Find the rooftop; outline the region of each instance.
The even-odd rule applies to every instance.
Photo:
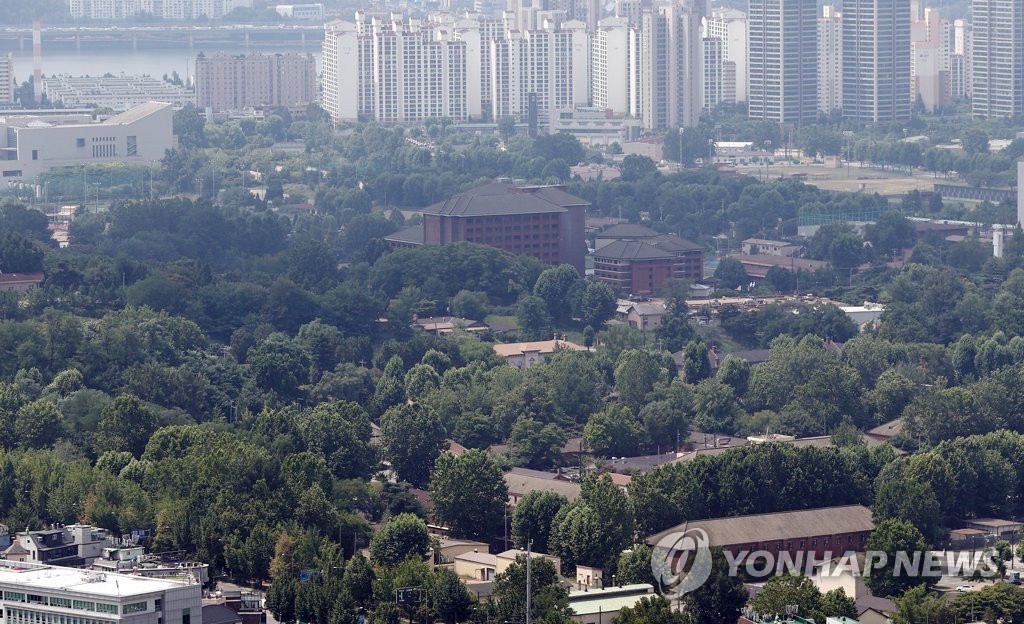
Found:
[[[423,214],[431,214],[460,217],[514,214],[557,213],[566,212],[569,206],[587,206],[590,202],[567,193],[561,186],[514,186],[509,184],[496,182],[471,189],[428,207],[423,210]]]
[[[656,237],[658,233],[642,225],[636,224],[623,223],[612,226],[597,234],[596,238],[607,239],[646,238],[651,238]]]
[[[500,357],[506,357],[522,355],[529,353],[551,354],[560,349],[583,351],[588,348],[565,340],[547,340],[549,341],[526,342],[517,343],[497,344],[494,345],[494,350]]]
[[[186,585],[186,582],[124,574],[91,572],[73,568],[0,560],[0,583],[11,585],[23,585],[34,588],[75,592],[100,597],[125,597],[160,592]]]
[[[504,476],[510,495],[521,496],[525,495],[532,491],[551,491],[566,497],[571,502],[579,497],[582,487],[577,483],[555,479],[543,478],[530,475],[518,474],[508,472]]]
[[[384,237],[384,240],[401,243],[422,245],[424,241],[424,232],[423,225],[421,224],[407,227],[399,230],[389,235]]]
[[[647,538],[647,543],[656,544],[664,537],[682,530],[703,529],[709,537],[711,545],[731,545],[816,536],[870,531],[874,529],[871,510],[861,505],[848,505],[804,510],[690,521]]]
[[[667,250],[663,250],[653,244],[643,241],[618,239],[600,248],[593,253],[594,258],[623,259],[633,260],[664,259],[671,259],[674,255]]]

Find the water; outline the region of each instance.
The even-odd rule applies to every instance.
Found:
[[[220,52],[231,54],[245,54],[249,52],[278,53],[296,52],[313,54],[317,61],[318,72],[321,62],[320,43],[307,43],[304,47],[300,45],[292,47],[276,46],[262,50],[254,46],[198,48],[192,49],[162,49],[95,50],[43,52],[42,71],[44,75],[101,76],[106,73],[117,75],[147,75],[158,77],[177,71],[181,77],[194,75],[195,57],[200,51],[208,55]],[[21,84],[31,76],[33,64],[31,50],[13,52],[16,79]]]

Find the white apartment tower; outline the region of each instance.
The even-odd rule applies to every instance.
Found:
[[[828,114],[841,109],[843,105],[842,96],[842,13],[834,6],[828,5],[823,7],[822,16],[818,18],[817,40],[818,58],[818,111]]]
[[[195,64],[196,102],[200,108],[211,108],[216,111],[274,107],[300,108],[317,99],[316,63],[313,56],[293,53],[264,55],[258,53],[242,56],[219,53],[210,56],[198,55]]]
[[[747,75],[748,70],[747,53],[747,15],[741,11],[733,9],[715,9],[705,21],[705,36],[720,39],[722,43],[722,57],[724,63],[731,63],[734,68],[735,80],[730,80],[725,76],[723,87],[723,97],[725,102],[747,101]],[[725,96],[729,92],[735,93],[732,97]]]
[[[630,113],[631,89],[631,62],[630,31],[628,17],[610,17],[599,21],[597,30],[593,33],[591,63],[592,86],[591,97],[593,106],[620,114]]]
[[[701,111],[702,51],[701,23],[705,4],[698,2],[660,3],[655,7],[644,10],[641,20],[639,51],[639,98],[636,102],[645,128],[656,130],[697,125]]]
[[[703,110],[712,111],[723,101],[723,88],[724,72],[723,47],[722,40],[717,38],[703,38],[703,54],[702,105]]]
[[[843,118],[864,123],[897,122],[908,120],[911,114],[910,0],[843,0]]]
[[[589,39],[583,22],[571,21],[562,24],[562,28],[554,28],[531,31],[508,31],[503,39],[491,41],[492,119],[500,119],[504,117],[524,118],[535,112],[542,126],[548,123],[552,111],[572,108],[578,104],[586,104],[589,99]],[[535,103],[536,111],[530,110]]]
[[[817,0],[749,0],[747,21],[749,32],[748,61],[748,109],[750,118],[796,125],[815,121],[817,117]]]
[[[915,102],[919,99],[925,110],[931,113],[947,103],[952,93],[951,64],[951,26],[948,20],[942,19],[938,11],[928,8],[925,12],[924,19],[915,21],[912,25],[912,61],[911,66],[913,87],[911,96]]]
[[[1006,118],[1024,114],[1024,0],[973,0],[971,8],[973,49],[971,57],[973,67],[968,69],[974,81],[971,86],[972,112],[975,117]]]
[[[15,83],[14,66],[12,54],[9,53],[4,56],[0,56],[0,104],[10,104],[14,102],[15,92]]]

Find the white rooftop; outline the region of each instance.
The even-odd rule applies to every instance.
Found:
[[[0,584],[9,585],[22,585],[43,590],[60,590],[85,594],[97,597],[107,597],[114,598],[148,594],[181,587],[190,583],[169,579],[161,579],[113,573],[88,571],[79,569],[11,561],[0,560]]]

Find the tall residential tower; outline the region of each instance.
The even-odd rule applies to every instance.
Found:
[[[749,35],[748,56],[748,106],[750,118],[797,125],[815,121],[817,117],[817,0],[750,0],[747,18]]]
[[[1024,114],[1024,0],[973,0],[971,8],[972,30],[972,72],[973,82],[971,89],[973,115],[977,117],[1012,117]]]
[[[843,116],[847,119],[867,123],[906,121],[910,118],[911,100],[910,0],[843,0]]]

